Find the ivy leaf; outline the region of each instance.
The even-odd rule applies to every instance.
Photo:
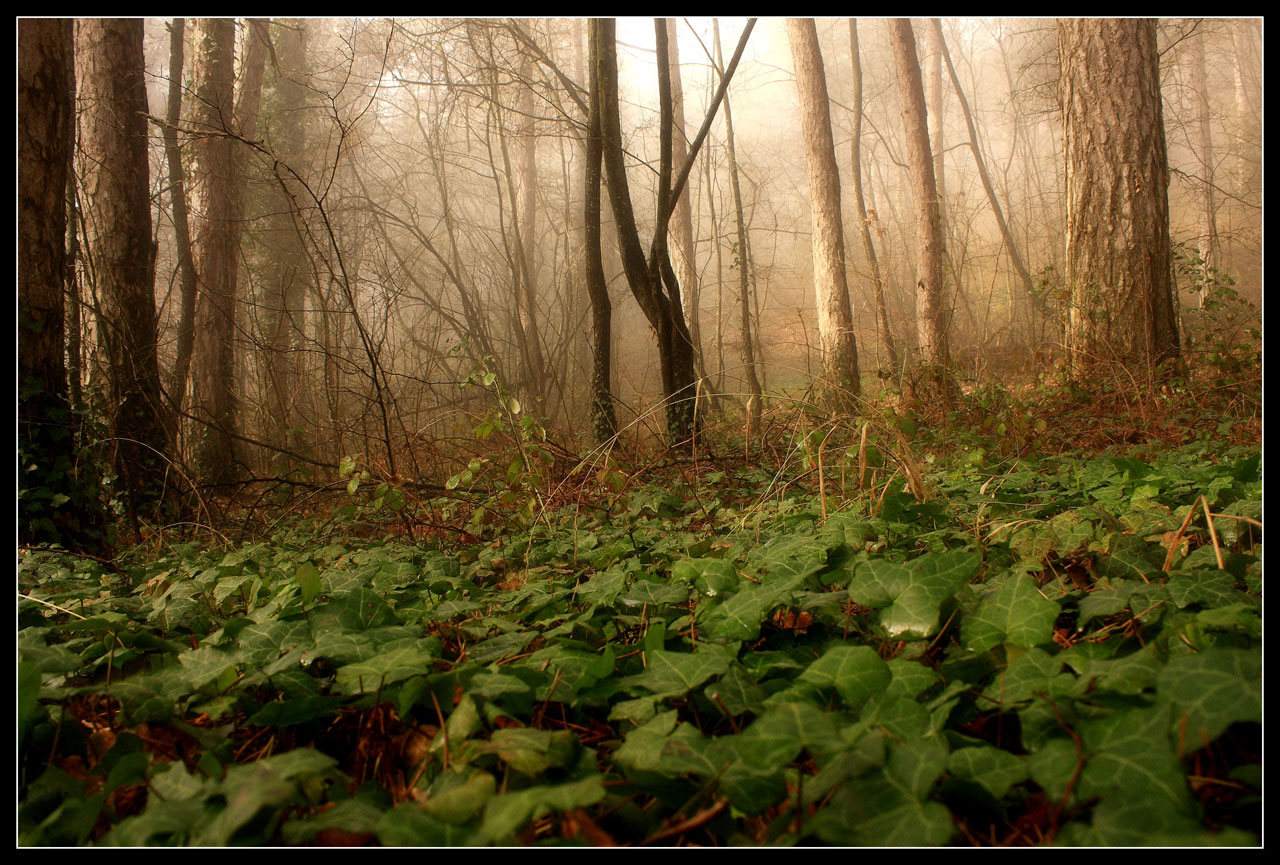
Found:
[[[798,681],[822,688],[834,688],[850,708],[858,709],[871,697],[884,691],[892,679],[890,668],[879,656],[875,650],[867,646],[856,646],[839,645],[828,650],[801,674]]]
[[[714,676],[722,675],[728,671],[730,660],[722,654],[707,652],[684,653],[655,650],[647,654],[647,667],[646,672],[620,680],[623,686],[638,686],[656,694],[680,695],[686,693]]]
[[[496,843],[514,834],[524,825],[550,811],[567,811],[592,805],[604,798],[605,793],[602,776],[594,775],[577,781],[563,784],[532,787],[518,792],[496,796],[489,800],[485,808],[483,820],[477,834],[478,843]]]
[[[999,588],[984,599],[978,609],[963,622],[963,633],[966,645],[974,651],[983,651],[1005,643],[1026,647],[1031,647],[1050,641],[1054,623],[1059,613],[1059,602],[1044,597],[1033,579],[1025,574],[1009,574],[1000,580]]]
[[[295,569],[295,578],[300,588],[303,605],[309,605],[319,591],[321,582],[319,571],[313,563],[308,561],[298,563]]]
[[[1200,654],[1178,656],[1170,660],[1157,675],[1157,692],[1160,700],[1174,706],[1172,733],[1180,743],[1181,751],[1192,751],[1211,744],[1234,722],[1262,722],[1262,663],[1258,654],[1242,649],[1213,647]]]
[[[891,639],[925,639],[934,634],[938,628],[941,603],[953,595],[971,579],[981,565],[981,557],[977,552],[950,551],[922,556],[905,565],[875,558],[857,566],[848,588],[850,598],[857,604],[881,609],[880,620]]]
[[[1105,718],[1081,724],[1079,730],[1084,743],[1087,761],[1080,777],[1076,793],[1081,799],[1112,794],[1163,799],[1185,814],[1191,815],[1194,809],[1184,773],[1170,743],[1171,715],[1168,705],[1152,709],[1133,709]]]
[[[919,741],[891,748],[887,765],[865,777],[856,779],[839,787],[827,806],[812,820],[811,829],[819,837],[830,843],[863,846],[937,846],[947,843],[954,830],[950,813],[944,805],[923,799],[947,765],[947,748],[936,739]]]
[[[1028,773],[1025,760],[1004,750],[987,746],[960,748],[952,753],[948,760],[947,768],[952,775],[970,780],[981,785],[997,800],[1001,799],[1012,786],[1027,779]]]

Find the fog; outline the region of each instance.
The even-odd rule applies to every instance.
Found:
[[[244,459],[258,471],[279,468],[295,450],[335,464],[346,455],[404,449],[413,471],[426,475],[443,471],[432,450],[440,442],[468,440],[494,409],[497,386],[565,443],[590,439],[591,314],[583,277],[582,193],[589,54],[581,19],[324,19],[274,20],[253,145],[242,148],[246,188],[235,330],[239,425],[246,439],[272,443],[275,450],[249,449]],[[919,19],[915,30],[925,82],[945,233],[944,298],[958,374],[974,379],[1047,362],[1063,339],[1063,311],[1052,299],[1064,246],[1062,119],[1057,102],[1057,43],[1052,19],[942,19],[942,29],[1009,232],[1044,295],[1027,297],[978,174],[960,101]],[[723,108],[719,110],[685,187],[692,212],[695,284],[681,286],[686,320],[696,327],[699,380],[711,395],[708,419],[740,417],[747,396],[741,357],[739,267],[749,266],[754,337],[765,390],[775,398],[802,397],[818,373],[810,202],[796,83],[784,19],[762,19],[752,34],[728,91],[749,249],[738,249]],[[1171,19],[1160,23],[1161,81],[1172,182],[1168,191],[1173,242],[1194,250],[1204,241],[1204,189],[1212,185],[1216,264],[1244,299],[1261,302],[1260,26],[1257,20]],[[900,102],[885,19],[859,21],[864,99],[860,169],[891,330],[909,356],[915,333],[915,228]],[[894,386],[878,345],[869,271],[851,194],[852,83],[848,18],[818,20],[844,214],[847,277],[867,390]],[[639,237],[648,248],[657,207],[660,107],[653,21],[629,17],[617,23],[620,120]],[[661,437],[661,386],[653,328],[627,286],[606,191],[602,247],[613,312],[613,382],[620,426],[639,437]],[[168,178],[157,132],[152,161],[161,367],[172,365],[180,305]],[[677,27],[686,139],[696,135],[718,83],[711,18],[681,19]],[[150,113],[160,117],[170,85],[168,19],[149,19],[147,50]],[[277,37],[287,31],[302,37],[302,62],[288,69]],[[722,19],[719,37],[726,61],[745,26],[744,19]],[[190,113],[196,47],[188,31],[183,112]],[[237,67],[243,87],[247,24],[238,25]],[[1195,304],[1194,287],[1185,277],[1178,285],[1180,304]],[[1208,58],[1199,74],[1191,46],[1198,39]],[[379,427],[377,404],[389,410],[387,429]]]

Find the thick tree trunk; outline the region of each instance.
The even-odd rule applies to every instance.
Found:
[[[888,21],[899,87],[908,162],[916,211],[917,261],[916,300],[917,336],[921,360],[927,366],[937,368],[948,366],[950,361],[945,311],[942,288],[942,258],[943,250],[940,208],[930,144],[927,117],[920,65],[917,58],[916,43],[910,19],[899,18]]]
[[[830,120],[826,80],[814,19],[787,19],[787,27],[800,98],[803,135],[808,168],[812,218],[813,271],[818,315],[819,337],[825,381],[834,404],[844,406],[861,391],[856,342],[847,283],[839,179]]]
[[[83,19],[77,22],[77,54],[81,70],[79,81],[81,146],[84,156],[83,184],[87,256],[95,277],[100,307],[100,336],[109,364],[109,413],[116,469],[129,499],[130,510],[156,498],[162,489],[167,448],[167,419],[159,381],[148,158],[147,99],[144,71],[142,19]]]
[[[21,18],[18,22],[17,140],[18,146],[18,371],[18,539],[20,544],[57,542],[74,547],[89,546],[82,534],[89,526],[76,498],[74,428],[67,400],[63,311],[67,185],[74,130],[74,111],[68,81],[73,80],[73,22],[68,19]]]
[[[1066,275],[1070,293],[1067,340],[1072,370],[1077,374],[1108,365],[1121,365],[1145,373],[1156,364],[1179,353],[1179,339],[1174,317],[1167,189],[1169,179],[1159,80],[1155,19],[1077,19],[1058,21],[1067,188]]]

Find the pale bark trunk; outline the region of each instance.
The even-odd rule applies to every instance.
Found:
[[[1196,125],[1198,141],[1199,183],[1201,196],[1198,222],[1197,245],[1199,256],[1199,303],[1203,306],[1207,287],[1211,282],[1218,265],[1218,236],[1216,224],[1215,179],[1215,155],[1212,137],[1203,30],[1192,38],[1192,55],[1193,97],[1197,108]]]
[[[872,220],[868,217],[862,181],[861,148],[861,134],[863,114],[863,90],[859,43],[856,18],[850,18],[850,50],[854,100],[852,113],[853,129],[851,140],[851,175],[861,238],[870,274],[874,309],[880,345],[889,371],[896,370],[899,362],[889,323],[884,288],[884,283],[871,233]]]
[[[825,380],[837,405],[847,405],[848,398],[859,395],[860,383],[856,342],[848,293],[838,171],[835,157],[824,69],[814,19],[787,19],[787,26],[799,94],[811,201],[813,264],[820,346]]]
[[[676,200],[671,219],[672,246],[675,253],[672,263],[686,300],[686,318],[695,355],[695,361],[700,377],[706,379],[702,342],[700,314],[701,290],[696,263],[691,200],[692,191],[687,183]],[[666,24],[673,118],[672,161],[675,166],[684,165],[688,153],[682,80],[679,62],[676,18],[667,18]],[[728,106],[726,96],[726,114]]]
[[[916,212],[917,258],[916,301],[917,337],[921,359],[925,365],[946,367],[950,361],[942,287],[942,241],[940,208],[930,144],[922,78],[911,21],[901,18],[888,21],[902,106],[907,159],[909,165]]]
[[[750,429],[759,432],[761,425],[763,406],[763,394],[757,367],[755,344],[751,326],[752,266],[748,245],[746,221],[743,207],[736,153],[736,144],[729,97],[727,93],[724,102],[726,147],[737,234],[740,299],[739,310],[739,328],[742,358],[748,393],[747,414]],[[713,33],[716,62],[722,68],[722,61],[718,22],[713,20]]]

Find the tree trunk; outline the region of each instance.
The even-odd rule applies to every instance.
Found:
[[[803,135],[808,168],[812,218],[813,267],[818,316],[819,339],[825,380],[830,399],[836,406],[849,406],[849,398],[859,396],[860,384],[857,350],[847,283],[839,179],[831,128],[825,73],[814,19],[786,19],[800,99]]]
[[[270,348],[265,361],[268,404],[276,445],[287,448],[299,443],[291,431],[303,426],[299,408],[302,401],[303,377],[298,365],[305,324],[304,299],[310,291],[312,267],[304,247],[304,216],[300,203],[303,192],[293,172],[304,173],[307,135],[305,130],[307,25],[305,19],[282,19],[274,25],[272,77],[275,111],[269,144],[281,164],[275,170],[272,211],[266,225],[265,240],[270,258],[263,287],[266,310],[265,338]]]
[[[852,111],[853,132],[851,138],[851,175],[861,238],[870,273],[878,336],[888,371],[897,370],[898,358],[889,323],[884,288],[884,283],[871,233],[871,220],[868,216],[863,189],[861,159],[861,133],[863,114],[863,91],[861,61],[856,18],[850,18],[850,50],[854,99]]]
[[[184,406],[194,342],[194,322],[198,286],[191,242],[185,174],[183,166],[178,126],[181,119],[182,94],[184,89],[183,72],[184,61],[185,23],[184,18],[175,18],[170,27],[170,59],[168,92],[165,121],[162,131],[167,167],[180,281],[180,306],[177,329],[176,358],[169,385],[169,400],[175,412],[180,412]],[[178,429],[180,422],[175,419],[174,430]]]
[[[234,358],[240,230],[244,211],[244,146],[232,136],[253,139],[266,53],[260,23],[251,24],[241,92],[237,99],[234,90],[235,23],[233,19],[200,19],[197,29],[196,96],[192,126],[199,135],[194,155],[193,209],[202,213],[202,230],[194,249],[200,284],[196,315],[194,412],[203,426],[196,435],[195,461],[197,476],[206,483],[234,480],[244,470],[236,435],[238,419]]]
[[[1169,179],[1162,112],[1155,19],[1077,19],[1058,21],[1067,188],[1066,274],[1070,295],[1067,340],[1073,374],[1113,365],[1132,367],[1143,372],[1180,352],[1171,287],[1171,254],[1167,189]]]
[[[130,513],[143,504],[155,500],[161,492],[167,451],[166,416],[159,380],[148,158],[147,99],[144,71],[143,19],[83,19],[77,22],[77,55],[82,68],[79,80],[81,148],[84,154],[85,247],[97,284],[100,307],[100,337],[109,365],[109,416],[115,467],[127,496]]]
[[[1000,229],[1005,246],[1018,277],[1027,296],[1034,294],[1034,285],[1001,207],[979,145],[978,133],[969,105],[959,81],[942,32],[940,19],[930,19],[930,32],[934,33],[935,43],[948,71],[950,79],[963,113],[969,134],[969,144],[985,192]]]
[[[73,22],[69,19],[22,18],[18,22],[17,138],[18,142],[18,373],[18,543],[57,543],[80,548],[93,546],[85,535],[92,521],[77,493],[74,426],[67,400],[63,310],[67,186],[74,131],[74,110],[68,84],[73,75]]]
[[[195,94],[191,124],[196,137],[193,147],[192,208],[199,218],[194,254],[200,283],[193,354],[193,413],[202,426],[195,431],[195,461],[197,476],[206,483],[233,477],[238,460],[238,447],[234,435],[236,420],[233,344],[235,321],[238,227],[233,222],[234,173],[233,142],[225,129],[233,114],[235,22],[231,19],[199,19],[196,27]]]
[[[626,278],[639,305],[656,332],[668,434],[673,444],[687,441],[693,433],[691,402],[695,389],[691,346],[677,294],[673,297],[663,290],[664,274],[660,272],[656,254],[652,262],[646,260],[639,236],[631,201],[622,148],[618,102],[615,23],[612,19],[602,19],[597,24],[595,48],[604,148],[603,160]],[[663,118],[667,146],[664,154],[665,172],[659,183],[670,183],[670,107],[667,103]],[[665,243],[660,243],[659,232],[665,238],[666,224],[655,228],[655,246],[661,245],[658,253],[665,257]],[[659,80],[665,79],[663,57],[659,63]],[[664,193],[660,190],[660,197],[670,196],[669,185]]]
[[[899,18],[888,21],[899,88],[908,161],[916,210],[917,268],[916,293],[917,337],[922,362],[933,369],[931,375],[936,378],[950,362],[946,318],[942,289],[942,242],[940,210],[931,149],[920,65],[917,58],[916,43],[910,19]]]
[[[701,290],[696,261],[692,209],[692,191],[687,184],[675,201],[671,219],[674,254],[673,264],[679,284],[687,300],[686,317],[699,377],[704,380],[704,391],[708,385],[703,354],[700,314]],[[688,153],[685,120],[683,88],[678,50],[677,20],[669,17],[665,22],[667,37],[672,111],[673,109],[672,164],[679,166],[685,163]]]
[[[537,187],[537,142],[535,122],[534,90],[531,78],[532,62],[526,59],[522,65],[522,84],[517,112],[520,118],[517,133],[520,149],[513,206],[516,210],[515,234],[520,266],[520,312],[526,344],[529,368],[530,390],[540,402],[547,398],[549,385],[542,343],[543,339],[537,313],[538,284],[537,273],[536,199]],[[542,404],[539,411],[547,412],[548,406]]]
[[[608,442],[617,432],[617,422],[611,388],[611,334],[612,310],[604,271],[601,244],[601,170],[603,153],[602,138],[602,108],[600,104],[599,67],[595,61],[599,54],[599,21],[592,18],[588,23],[588,38],[591,52],[589,129],[585,142],[584,213],[585,257],[585,279],[591,306],[592,320],[591,421],[596,441],[601,444]]]
[[[737,232],[738,260],[740,295],[739,316],[742,359],[748,392],[747,415],[749,429],[759,432],[761,427],[763,404],[763,391],[757,369],[754,340],[751,325],[752,270],[748,247],[746,223],[742,200],[736,154],[736,147],[730,100],[727,92],[724,100],[725,118],[725,134],[731,190],[733,197]],[[722,67],[718,19],[713,19],[713,38],[717,66]]]
[[[1212,137],[1204,42],[1206,34],[1201,30],[1192,37],[1192,57],[1193,97],[1197,108],[1196,126],[1198,134],[1196,159],[1200,164],[1199,176],[1200,202],[1197,237],[1199,264],[1198,294],[1200,305],[1204,305],[1206,289],[1211,283],[1218,265],[1218,235],[1216,223],[1215,182],[1215,155]]]

